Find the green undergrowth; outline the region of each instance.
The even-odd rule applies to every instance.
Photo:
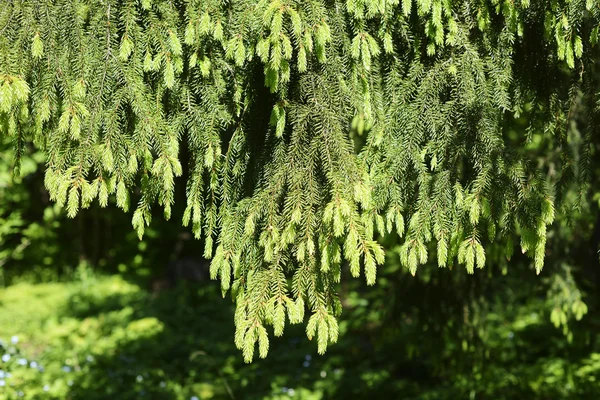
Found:
[[[90,277],[84,281],[34,284],[20,283],[0,291],[0,336],[3,354],[11,355],[9,360],[0,362],[1,377],[0,398],[51,399],[130,399],[147,398],[152,399],[267,398],[271,399],[290,398],[321,399],[328,390],[332,394],[344,371],[340,368],[323,371],[326,359],[317,359],[316,350],[305,338],[301,329],[290,330],[285,337],[273,342],[271,346],[280,348],[277,357],[248,365],[244,363],[233,343],[233,308],[230,299],[220,299],[218,285],[209,283],[201,286],[180,287],[156,293],[116,276]],[[337,360],[334,354],[329,360]]]
[[[600,362],[596,334],[580,323],[595,323],[595,316],[569,323],[574,336],[571,342],[551,323],[552,306],[541,296],[530,296],[537,290],[534,286],[524,292],[498,290],[510,286],[510,275],[497,279],[496,294],[490,295],[487,309],[469,317],[469,327],[452,313],[432,315],[429,306],[438,302],[437,297],[446,297],[447,310],[462,294],[437,288],[441,278],[448,278],[453,271],[433,269],[420,280],[395,281],[387,278],[397,277],[398,269],[391,264],[384,270],[376,292],[361,286],[341,288],[345,309],[340,325],[340,341],[324,356],[317,355],[315,344],[307,340],[302,325],[288,327],[284,335],[271,341],[272,356],[246,365],[234,344],[233,305],[230,300],[221,298],[218,284],[210,282],[157,292],[119,276],[102,276],[81,269],[70,282],[33,284],[22,282],[0,290],[0,399],[231,399],[335,399],[339,398],[450,399],[510,399],[519,398],[544,399],[594,398],[600,388]],[[419,305],[409,300],[419,298]]]

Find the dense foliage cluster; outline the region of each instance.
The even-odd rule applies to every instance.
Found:
[[[133,225],[141,237],[152,218],[151,208],[157,203],[170,218],[177,178],[185,174],[187,206],[182,219],[205,244],[205,257],[212,257],[211,276],[220,278],[223,293],[231,289],[236,303],[236,344],[251,361],[257,344],[260,356],[265,358],[270,344],[265,326],[272,325],[276,336],[283,333],[286,317],[292,323],[303,322],[306,307],[310,313],[306,329],[309,338],[317,337],[319,353],[337,339],[341,305],[336,292],[344,262],[356,278],[363,271],[368,284],[375,283],[377,266],[385,260],[378,237],[396,232],[402,239],[400,262],[413,273],[435,253],[439,267],[463,264],[469,273],[486,265],[485,241],[501,241],[507,259],[512,255],[515,239],[534,260],[537,273],[543,268],[547,227],[554,219],[554,197],[562,198],[562,187],[574,178],[585,183],[590,162],[585,139],[574,143],[570,135],[575,109],[589,137],[597,127],[597,46],[600,16],[599,0],[461,0],[233,1],[199,0],[11,1],[0,12],[0,132],[14,138],[17,160],[30,141],[47,153],[45,183],[51,197],[72,216],[96,200],[104,207],[114,193],[117,205],[126,212],[134,202]],[[547,171],[519,149],[536,135],[541,135],[560,156],[561,183],[555,191],[544,178]],[[519,119],[527,121],[524,129],[513,129]]]

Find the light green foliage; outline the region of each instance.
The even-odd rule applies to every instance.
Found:
[[[547,225],[553,222],[552,194],[540,171],[508,143],[503,122],[533,108],[530,125],[561,142],[572,99],[580,88],[589,104],[598,98],[587,82],[585,63],[592,63],[600,12],[596,1],[508,1],[382,0],[316,1],[270,0],[221,2],[216,0],[102,2],[98,1],[11,1],[0,12],[0,132],[15,138],[18,155],[27,139],[47,151],[46,185],[52,198],[72,216],[95,200],[105,207],[111,195],[125,212],[132,206],[134,227],[141,238],[151,219],[151,208],[157,203],[171,217],[176,182],[187,167],[187,206],[182,220],[205,243],[205,257],[214,257],[210,275],[220,278],[223,291],[231,290],[236,303],[236,343],[249,362],[258,343],[258,355],[265,357],[269,346],[265,325],[273,325],[276,335],[281,334],[286,320],[301,323],[305,305],[309,312],[307,336],[316,336],[320,353],[337,338],[336,318],[342,309],[335,289],[345,262],[357,278],[363,269],[367,284],[374,284],[384,253],[376,238],[394,231],[403,238],[400,262],[413,273],[430,258],[430,242],[436,242],[438,266],[464,264],[469,272],[484,267],[486,234],[493,241],[520,234],[522,251],[533,257],[538,274],[543,266]],[[528,77],[530,70],[546,64],[552,77],[566,76],[578,82],[571,90]],[[189,164],[183,167],[180,148],[184,144],[189,152]],[[534,61],[521,54],[531,48],[540,49]]]
[[[574,319],[578,321],[588,312],[588,306],[582,299],[582,295],[570,273],[570,268],[565,266],[563,274],[557,275],[552,277],[551,285],[549,289],[548,297],[550,301],[554,303],[550,315],[550,319],[555,328],[562,328],[563,334],[566,336],[569,343],[573,341],[573,334],[568,325],[568,321]]]

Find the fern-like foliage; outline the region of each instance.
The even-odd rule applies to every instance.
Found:
[[[316,338],[320,354],[337,338],[341,306],[336,293],[343,266],[348,265],[353,276],[364,275],[368,284],[375,284],[377,267],[385,258],[377,237],[395,233],[402,238],[401,261],[413,274],[432,257],[442,267],[463,264],[469,273],[486,265],[485,241],[503,240],[509,258],[516,239],[533,260],[538,274],[543,265],[547,227],[554,219],[554,188],[548,187],[544,172],[519,149],[536,133],[550,137],[563,154],[564,177],[577,168],[567,134],[574,99],[589,107],[588,116],[596,115],[597,89],[589,72],[598,61],[599,0],[253,0],[9,0],[0,9],[0,133],[14,137],[17,156],[29,140],[47,152],[46,186],[53,200],[65,207],[70,217],[96,200],[104,207],[113,194],[120,209],[133,211],[132,223],[140,238],[151,221],[151,207],[162,206],[166,218],[170,218],[176,178],[187,170],[187,205],[183,220],[205,244],[205,256],[212,257],[211,274],[236,299],[236,343],[249,363],[257,352],[265,358],[269,347],[267,324],[280,336],[286,324],[306,321],[308,339]],[[510,121],[527,118],[527,135],[510,130]],[[188,148],[190,164],[182,167],[180,146]],[[589,158],[579,157],[582,183]]]

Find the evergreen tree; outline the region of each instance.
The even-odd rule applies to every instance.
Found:
[[[204,243],[204,256],[212,258],[211,277],[220,279],[223,294],[230,290],[236,302],[236,344],[250,362],[257,343],[261,358],[269,352],[268,325],[282,335],[286,321],[300,324],[309,310],[306,329],[309,339],[316,337],[320,354],[337,338],[341,306],[335,290],[346,263],[354,277],[364,274],[368,284],[375,284],[377,267],[386,258],[377,237],[394,234],[401,238],[401,262],[414,276],[418,267],[434,257],[441,268],[461,264],[471,273],[486,265],[485,242],[500,240],[509,259],[518,240],[522,251],[533,258],[537,274],[543,267],[547,229],[567,183],[578,182],[583,193],[591,157],[589,140],[571,141],[574,122],[588,138],[598,129],[598,39],[600,24],[600,0],[327,0],[221,0],[5,0],[0,11],[0,132],[13,138],[17,160],[29,141],[47,152],[46,186],[52,198],[72,216],[96,200],[105,207],[111,195],[125,212],[134,204],[132,222],[140,237],[151,221],[151,209],[158,204],[170,218],[176,181],[186,169],[186,207],[183,220]],[[550,141],[561,157],[561,184],[549,188],[546,170],[522,150],[536,135]],[[526,129],[514,130],[515,122],[525,120]],[[572,120],[575,107],[583,118]]]

